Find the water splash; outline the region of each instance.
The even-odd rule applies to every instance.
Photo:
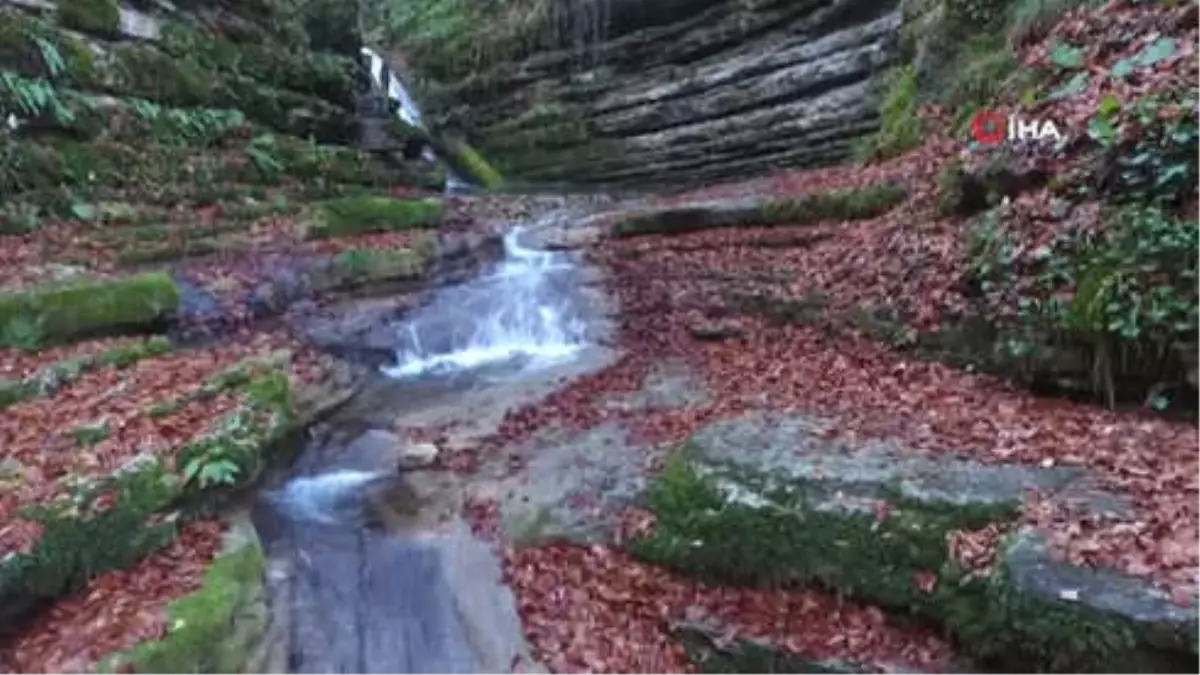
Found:
[[[397,365],[384,368],[383,373],[397,378],[470,369],[493,363],[519,361],[539,365],[560,361],[573,355],[585,346],[585,324],[571,301],[570,290],[574,281],[575,267],[561,254],[527,248],[520,243],[524,229],[515,229],[506,235],[504,242],[505,257],[493,273],[461,286],[445,289],[427,306],[418,311],[399,331],[401,345],[397,352]]]
[[[337,470],[328,473],[294,478],[277,491],[266,495],[267,499],[293,518],[329,524],[341,522],[351,505],[355,504],[362,489],[371,483],[386,477],[386,473],[351,470]]]

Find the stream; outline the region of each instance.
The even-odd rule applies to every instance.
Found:
[[[255,521],[268,555],[272,624],[266,672],[510,672],[530,662],[512,596],[502,582],[500,561],[488,545],[472,536],[453,487],[432,490],[432,497],[418,498],[412,484],[435,471],[396,471],[394,457],[403,435],[392,430],[454,423],[482,437],[494,429],[509,409],[538,399],[569,378],[602,366],[608,352],[596,344],[594,298],[586,296],[589,270],[566,253],[538,250],[529,243],[541,229],[567,226],[569,218],[561,213],[504,234],[504,257],[471,281],[437,290],[428,303],[409,312],[396,326],[396,363],[383,367],[350,403],[314,430],[288,474],[268,483],[255,508]],[[392,519],[382,522],[373,504],[389,503]]]

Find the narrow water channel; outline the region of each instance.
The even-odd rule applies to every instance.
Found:
[[[500,581],[500,562],[486,544],[473,538],[466,523],[456,518],[434,524],[414,516],[414,525],[399,530],[375,527],[367,506],[370,496],[401,488],[406,478],[388,467],[388,430],[432,421],[477,423],[484,417],[496,418],[530,394],[529,383],[551,384],[589,357],[589,304],[581,295],[583,269],[563,253],[536,250],[526,240],[539,227],[556,226],[553,218],[506,234],[503,259],[471,281],[439,290],[429,303],[415,310],[396,326],[396,358],[352,403],[311,436],[288,476],[268,487],[259,501],[255,517],[270,559],[275,656],[268,670],[294,672],[509,672],[526,656],[511,592]]]

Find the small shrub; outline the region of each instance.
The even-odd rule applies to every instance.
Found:
[[[110,334],[147,328],[165,319],[178,305],[179,293],[169,274],[155,273],[113,280],[45,290],[35,290],[19,295],[0,296],[0,344],[7,346],[39,346],[43,344],[62,342],[89,335]]]
[[[997,186],[990,185],[986,177],[975,176],[967,173],[960,159],[955,158],[946,164],[938,174],[938,213],[943,216],[969,216],[985,209],[994,195],[989,190]]]
[[[323,204],[317,219],[308,232],[310,238],[322,238],[398,230],[435,227],[440,223],[443,210],[439,199],[403,200],[380,196],[360,196],[327,201]]]
[[[1094,8],[1104,4],[1102,0],[1018,0],[1011,5],[1008,14],[1008,42],[1013,48],[1039,41],[1045,37],[1063,15],[1074,8]]]
[[[916,67],[909,65],[892,70],[887,76],[885,91],[879,110],[881,126],[877,133],[864,139],[854,153],[862,161],[880,160],[896,156],[919,145],[925,127],[917,114],[918,92]]]
[[[119,8],[119,0],[60,0],[58,6],[60,19],[65,26],[87,33],[105,37],[116,36],[119,32],[120,17]]]
[[[184,107],[203,106],[210,102],[215,89],[214,76],[187,57],[172,57],[154,47],[145,45],[122,48],[116,53],[117,63],[118,87],[124,93],[142,97],[161,103]]]

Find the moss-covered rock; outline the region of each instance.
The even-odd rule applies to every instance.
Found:
[[[271,449],[278,447],[295,423],[293,403],[287,375],[275,369],[240,385],[245,395],[242,405],[214,424],[210,432],[181,447],[172,457],[164,453],[147,453],[133,458],[112,474],[96,480],[77,482],[67,494],[53,502],[21,509],[19,517],[43,523],[43,534],[30,553],[16,553],[0,560],[0,624],[12,623],[38,610],[48,602],[80,589],[94,576],[107,571],[128,568],[144,556],[170,543],[182,522],[212,510],[222,500],[257,481],[270,459]],[[95,508],[100,498],[111,499],[112,508]]]
[[[226,548],[213,562],[205,574],[202,588],[191,595],[173,601],[167,608],[168,628],[164,637],[144,642],[126,651],[103,660],[101,670],[142,673],[228,673],[243,672],[251,649],[265,632],[267,619],[264,603],[266,559],[250,523],[241,523],[236,539],[227,540]]]
[[[794,199],[742,200],[693,204],[642,212],[619,222],[613,227],[613,235],[620,237],[659,234],[677,234],[720,227],[789,226],[803,226],[826,220],[852,220],[873,218],[885,213],[908,197],[902,185],[884,184],[863,189],[818,193]]]
[[[308,234],[309,238],[324,238],[378,232],[436,227],[441,221],[443,210],[441,201],[437,199],[404,200],[381,196],[362,196],[328,201],[322,204],[315,221],[311,224]]]
[[[109,37],[116,36],[119,32],[120,20],[120,5],[119,0],[59,0],[58,7],[60,21],[66,26],[83,32],[103,37]]]
[[[173,57],[151,45],[133,45],[117,49],[113,56],[115,62],[113,75],[117,78],[113,86],[121,92],[176,106],[203,106],[211,100],[218,84],[218,77],[210,71],[204,69],[191,58]]]
[[[56,362],[27,377],[20,379],[0,378],[0,410],[20,401],[36,397],[53,395],[63,386],[85,373],[100,367],[110,366],[124,369],[140,360],[167,353],[171,348],[170,340],[161,336],[117,346],[97,354]]]
[[[431,259],[432,241],[427,239],[429,245],[401,250],[347,249],[335,256],[330,268],[329,285],[336,287],[347,287],[380,282],[410,280],[420,278],[428,268]]]
[[[476,151],[464,142],[456,140],[450,140],[447,144],[452,155],[447,161],[468,180],[489,190],[501,188],[503,180],[500,174]]]
[[[1082,470],[987,466],[961,460],[928,458],[884,442],[847,445],[828,439],[829,422],[794,416],[753,415],[712,425],[694,436],[651,488],[647,499],[659,522],[655,534],[630,545],[640,557],[713,582],[756,585],[813,584],[943,626],[963,651],[982,667],[1042,671],[1140,671],[1183,667],[1195,662],[1194,647],[1179,636],[1195,634],[1195,617],[1140,580],[1073,567],[1052,559],[1043,548],[1030,548],[1025,531],[1001,545],[999,561],[992,570],[966,571],[950,555],[946,540],[951,533],[1013,522],[1023,490],[1032,487],[1053,493],[1070,491],[1076,502],[1099,514],[1127,508],[1118,497],[1095,490]]]
[[[7,346],[32,347],[68,341],[86,336],[148,330],[161,324],[177,307],[180,297],[179,292],[170,276],[156,273],[59,288],[36,289],[17,295],[0,296],[0,344]]]
[[[86,42],[57,28],[50,23],[13,9],[0,9],[0,63],[5,63],[5,69],[13,73],[34,78],[44,78],[78,87],[85,87],[95,83],[96,67],[92,51]]]

